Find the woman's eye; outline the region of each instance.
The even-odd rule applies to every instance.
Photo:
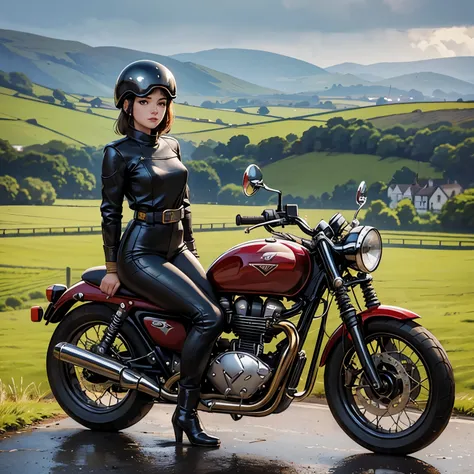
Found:
[[[147,101],[145,100],[140,100],[139,103],[141,105],[146,105],[147,103]]]

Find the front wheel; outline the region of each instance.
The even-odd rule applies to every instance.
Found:
[[[427,330],[415,322],[379,318],[368,322],[364,332],[366,344],[380,376],[390,389],[382,394],[375,392],[370,386],[351,342],[347,337],[340,340],[334,348],[327,362],[325,373],[325,391],[329,407],[338,424],[354,441],[373,452],[391,454],[409,454],[426,447],[440,435],[448,424],[454,403],[455,392],[453,371],[446,354],[438,340]]]
[[[75,309],[65,316],[54,332],[47,353],[47,375],[53,394],[60,405],[69,416],[84,426],[96,431],[116,431],[124,429],[136,423],[148,413],[153,405],[153,398],[135,390],[124,390],[114,382],[90,371],[56,359],[53,354],[56,343],[67,342],[89,351],[93,345],[99,343],[107,326],[111,321],[112,310],[106,306],[88,303]],[[125,321],[110,351],[110,355],[125,365],[126,361],[146,354],[141,337],[132,325]]]

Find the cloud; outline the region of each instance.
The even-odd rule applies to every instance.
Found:
[[[412,48],[420,50],[424,52],[435,51],[441,56],[445,57],[454,56],[465,56],[474,55],[474,27],[454,27],[452,28],[443,28],[432,30],[414,30],[409,33]]]

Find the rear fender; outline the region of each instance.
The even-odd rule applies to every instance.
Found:
[[[50,304],[45,314],[46,324],[60,322],[73,305],[79,302],[95,302],[100,303],[114,307],[125,301],[133,301],[135,309],[141,309],[153,311],[163,311],[163,309],[157,306],[142,300],[133,297],[123,296],[119,295],[120,289],[113,297],[107,298],[106,294],[101,291],[100,288],[84,281],[79,281],[64,292],[55,304]]]
[[[413,319],[421,318],[418,314],[406,309],[393,306],[383,305],[370,308],[360,313],[359,313],[363,326],[368,319],[383,317],[400,320]],[[343,337],[344,332],[344,326],[342,323],[333,333],[330,337],[321,357],[320,366],[324,366],[330,354],[338,341]]]

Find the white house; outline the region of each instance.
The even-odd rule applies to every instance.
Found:
[[[443,183],[443,180],[436,180],[430,179],[421,181],[423,185],[418,183],[410,185],[404,184],[393,184],[388,187],[387,194],[390,201],[389,207],[394,209],[402,199],[410,199],[413,203],[416,209],[419,214],[427,212],[439,212],[446,201],[451,198],[461,193],[463,189],[455,180],[454,183]]]
[[[415,194],[413,202],[418,214],[422,214],[428,212],[439,212],[443,206],[449,198],[445,191],[439,186],[429,186],[421,189]]]
[[[391,185],[388,187],[387,194],[390,201],[389,206],[390,208],[394,209],[402,199],[409,199],[413,202],[413,197],[416,193],[422,187],[417,184],[410,185],[402,184],[398,184],[396,185]]]

